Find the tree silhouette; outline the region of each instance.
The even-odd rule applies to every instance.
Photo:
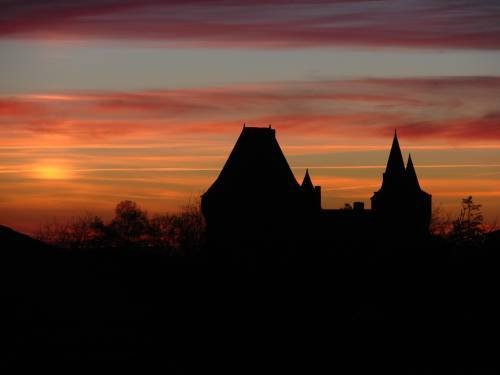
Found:
[[[445,212],[441,206],[437,206],[433,208],[431,218],[430,231],[433,235],[442,237],[446,237],[452,231],[453,227],[453,221],[449,212]]]
[[[450,236],[458,245],[472,245],[480,243],[483,239],[484,231],[482,226],[483,222],[483,216],[481,210],[482,205],[474,202],[472,196],[462,199],[460,213],[457,219],[453,221]]]
[[[194,255],[199,253],[202,249],[205,237],[205,222],[202,214],[200,210],[200,204],[197,202],[191,202],[183,207],[179,217],[180,240],[179,242],[180,246],[187,255]]]
[[[110,225],[113,232],[116,238],[116,245],[125,246],[138,245],[140,240],[144,240],[149,231],[149,221],[147,211],[142,210],[135,202],[128,200],[119,202],[115,209],[115,216]]]
[[[173,254],[193,255],[198,253],[201,249],[204,243],[205,223],[199,208],[199,204],[193,202],[185,205],[179,213],[172,214],[154,215],[150,221],[151,231],[151,240],[155,247],[166,249]]]
[[[88,213],[86,213],[81,216],[72,217],[68,222],[61,222],[55,221],[41,227],[37,234],[37,238],[43,241],[57,246],[63,248],[77,250],[101,247],[103,246],[107,235],[106,231],[106,227],[103,221],[100,217]]]
[[[127,200],[119,202],[115,209],[115,216],[109,224],[105,224],[101,218],[87,213],[81,216],[75,217],[66,222],[55,221],[41,227],[36,238],[64,249],[77,250],[81,249],[124,248],[147,248],[159,250],[166,254],[173,255],[199,255],[203,248],[205,239],[205,223],[197,201],[189,202],[178,212],[174,213],[154,214],[150,220],[147,211],[143,210],[136,202]]]

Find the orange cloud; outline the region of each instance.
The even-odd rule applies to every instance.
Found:
[[[368,80],[352,80],[333,82],[274,83],[255,85],[241,85],[211,88],[133,92],[95,92],[25,95],[0,98],[0,133],[8,134],[8,142],[0,146],[18,146],[31,136],[48,135],[56,147],[59,141],[65,144],[95,142],[113,143],[117,140],[133,139],[134,143],[164,136],[195,133],[200,136],[229,133],[244,122],[265,125],[271,123],[285,130],[292,129],[296,133],[312,138],[321,136],[346,139],[355,135],[366,140],[384,138],[397,127],[407,140],[427,140],[458,143],[455,141],[491,141],[499,138],[499,115],[497,104],[493,99],[500,95],[500,79],[471,78]],[[462,99],[471,92],[475,95],[467,100]]]
[[[191,197],[200,195],[217,175],[241,130],[242,124],[266,126],[270,123],[277,129],[277,137],[298,179],[302,178],[305,168],[311,168],[313,183],[323,186],[323,207],[338,207],[353,200],[362,200],[369,206],[369,197],[380,185],[394,128],[398,128],[403,153],[412,152],[422,187],[434,195],[436,202],[442,200],[451,205],[468,195],[476,195],[487,202],[490,217],[500,210],[498,159],[500,129],[497,100],[500,95],[500,78],[459,78],[387,80],[347,80],[332,82],[315,82],[275,83],[191,89],[126,92],[77,92],[43,93],[0,97],[0,203],[0,222],[36,226],[51,215],[66,216],[79,210],[95,208],[105,216],[120,199],[135,199],[152,212],[176,209]],[[31,204],[37,215],[14,213]]]

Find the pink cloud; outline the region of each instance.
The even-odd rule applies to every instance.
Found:
[[[188,1],[128,0],[118,2],[113,0],[86,0],[67,2],[59,0],[51,0],[40,2],[9,2],[3,5],[0,35],[7,37],[50,38],[94,38],[156,41],[183,45],[239,47],[301,47],[346,45],[448,48],[500,49],[500,6],[494,2],[458,3],[452,1],[436,2],[403,2],[396,6],[390,1],[308,1],[258,0],[250,2],[242,0],[232,1],[212,1],[192,0]]]
[[[480,118],[454,118],[443,121],[425,121],[403,124],[398,129],[407,137],[413,139],[431,139],[436,137],[454,140],[485,140],[500,139],[500,113],[487,113]],[[392,127],[385,127],[377,130],[381,135],[386,134],[391,131]]]
[[[24,144],[38,138],[38,143],[49,142],[54,146],[61,144],[79,144],[91,142],[125,142],[148,143],[174,135],[178,137],[197,135],[209,137],[222,134],[231,134],[244,123],[263,126],[271,124],[283,131],[309,137],[376,139],[388,137],[396,127],[407,139],[440,141],[489,141],[500,138],[500,117],[496,100],[500,94],[500,79],[493,77],[465,78],[370,80],[350,80],[327,82],[274,83],[255,85],[237,85],[208,88],[129,92],[67,92],[56,94],[23,95],[0,98],[0,134],[4,135],[3,146]]]
[[[30,102],[9,98],[0,98],[0,117],[14,116],[15,117],[38,116],[44,114],[44,108],[36,103]]]

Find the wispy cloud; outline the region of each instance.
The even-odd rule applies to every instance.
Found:
[[[81,0],[68,2],[59,0],[37,1],[12,1],[2,2],[0,33],[3,37],[19,37],[61,39],[73,38],[91,38],[154,41],[161,43],[181,45],[241,47],[300,47],[345,45],[449,48],[500,49],[500,7],[497,1],[466,2],[446,1],[367,1],[313,0],[221,1],[189,0],[185,1],[159,0]]]
[[[369,144],[366,140],[386,138],[396,127],[407,140],[433,141],[416,147],[435,147],[440,143],[444,147],[452,141],[454,147],[472,146],[472,142],[481,143],[488,147],[500,142],[500,111],[497,100],[500,95],[500,79],[496,77],[470,77],[466,78],[367,80],[351,80],[324,82],[275,83],[190,89],[126,92],[68,92],[56,94],[35,94],[0,97],[0,134],[4,135],[1,147],[42,146],[47,143],[52,146],[68,145],[86,147],[90,144],[109,143],[115,146],[141,144],[152,147],[162,139],[193,135],[208,137],[223,134],[232,134],[243,122],[259,125],[271,123],[285,131],[314,139],[324,136],[342,140],[339,147],[349,138],[355,138]],[[315,148],[325,147],[315,142]]]
[[[500,120],[498,102],[500,95],[500,77],[449,77],[438,79],[369,79],[237,85],[191,89],[121,92],[74,91],[2,96],[0,103],[0,222],[15,224],[15,220],[38,225],[48,216],[44,212],[74,212],[78,208],[97,207],[100,214],[111,212],[114,204],[121,199],[136,199],[152,211],[175,209],[190,197],[199,196],[216,177],[244,124],[266,126],[270,123],[277,129],[277,137],[298,179],[302,178],[305,168],[310,167],[314,183],[324,186],[324,207],[339,207],[346,202],[362,199],[368,206],[370,196],[379,185],[393,131],[397,127],[404,153],[412,152],[421,184],[438,201],[459,202],[461,195],[477,195],[498,211],[498,151],[500,147]],[[27,204],[33,206],[37,214],[23,216],[15,210]]]

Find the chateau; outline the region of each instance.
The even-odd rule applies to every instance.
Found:
[[[392,241],[397,238],[418,239],[427,236],[431,215],[431,195],[423,191],[420,187],[411,156],[405,167],[397,136],[395,132],[381,187],[371,198],[371,209],[366,209],[362,202],[354,202],[352,209],[323,209],[321,205],[321,186],[315,186],[307,169],[301,184],[298,183],[276,139],[276,130],[271,128],[249,127],[245,125],[228,159],[216,180],[202,196],[201,209],[206,221],[209,246],[223,255],[238,259],[272,254],[279,256],[287,252],[315,244],[326,246],[353,244],[361,245],[370,241]]]

